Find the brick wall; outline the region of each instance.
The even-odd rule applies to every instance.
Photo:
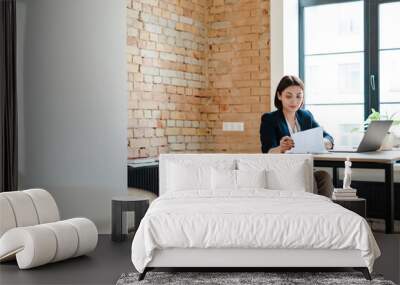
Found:
[[[260,152],[259,133],[260,120],[261,114],[269,110],[270,101],[269,90],[270,79],[269,74],[269,57],[270,51],[269,38],[269,1],[261,0],[214,0],[209,8],[208,21],[208,41],[209,45],[208,64],[208,77],[209,83],[207,93],[211,97],[210,108],[206,110],[212,134],[210,148],[217,152]],[[234,122],[239,121],[244,122],[245,132],[222,132],[222,121]]]
[[[260,115],[269,109],[269,1],[257,0],[127,0],[127,46],[129,106],[128,146],[130,158],[141,157],[152,157],[164,152],[224,152],[258,152],[260,148],[258,132]],[[245,132],[222,132],[222,121],[243,121],[245,125]]]

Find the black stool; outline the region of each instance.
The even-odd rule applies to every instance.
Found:
[[[112,241],[122,241],[126,239],[127,235],[123,233],[123,229],[127,229],[126,215],[123,213],[132,211],[135,212],[135,231],[139,225],[141,220],[144,216],[149,206],[149,200],[146,198],[140,198],[132,196],[119,196],[112,198]]]
[[[361,216],[361,217],[366,218],[366,199],[360,198],[353,198],[351,199],[332,199],[333,202],[340,205],[345,208],[354,212]]]

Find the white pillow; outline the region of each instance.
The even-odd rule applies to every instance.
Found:
[[[217,190],[222,189],[229,190],[236,190],[236,170],[228,169],[218,169],[213,167],[211,171],[212,190]]]
[[[303,161],[303,163],[298,163],[292,165],[289,171],[285,171],[282,169],[269,169],[267,172],[267,188],[275,190],[280,190],[301,191],[306,192],[306,168]]]
[[[211,173],[212,173],[211,177],[212,185],[212,190],[236,190],[242,188],[267,188],[267,178],[265,169],[261,170],[240,170],[220,169],[212,168]]]
[[[211,189],[211,167],[206,166],[202,166],[188,165],[170,162],[167,167],[168,167],[167,171],[168,175],[167,180],[167,191],[181,191],[197,189]]]
[[[240,188],[267,188],[267,173],[265,169],[261,169],[263,170],[236,170],[237,180],[237,187]]]
[[[267,184],[266,188],[276,190],[307,191],[308,177],[310,176],[307,165],[307,161],[302,157],[297,157],[299,156],[291,154],[289,155],[278,154],[276,155],[266,155],[265,157],[255,158],[246,158],[238,160],[238,170],[257,171],[261,169],[266,169]]]

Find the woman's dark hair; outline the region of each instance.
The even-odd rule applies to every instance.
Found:
[[[278,98],[278,94],[282,94],[283,91],[287,88],[291,86],[299,86],[304,92],[304,85],[303,81],[299,78],[295,76],[291,75],[285,75],[280,81],[278,85],[275,93],[274,104],[276,108],[280,110],[283,108],[282,103],[282,101]]]

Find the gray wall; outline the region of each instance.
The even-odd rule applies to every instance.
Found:
[[[125,58],[125,31],[126,27],[125,4],[124,0],[18,0],[18,91],[20,135],[20,189],[41,187],[50,191],[58,203],[62,218],[81,216],[87,217],[93,220],[101,233],[110,232],[111,196],[126,192],[127,126],[127,98]]]

